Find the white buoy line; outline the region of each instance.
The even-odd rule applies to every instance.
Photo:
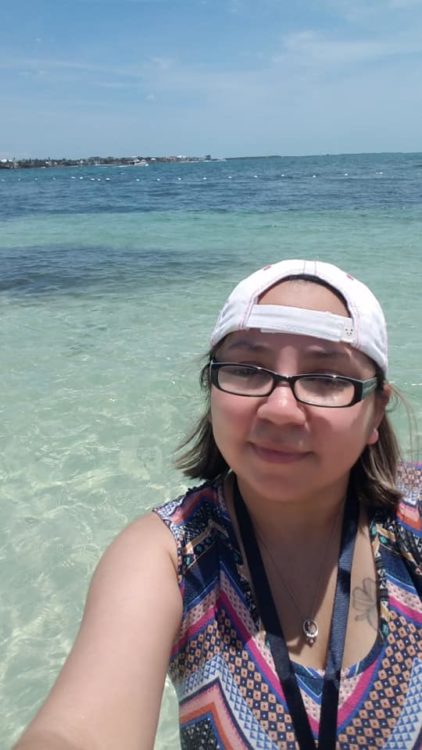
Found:
[[[110,177],[97,177],[86,175],[71,175],[69,179],[74,180],[97,182],[116,182]],[[186,181],[189,185],[198,184],[202,182],[209,182],[210,178],[206,176],[198,177],[194,180],[190,180],[179,176],[173,179],[165,179],[166,183],[179,182]],[[317,172],[311,174],[298,176],[293,175],[294,179],[300,181],[309,178],[316,179],[322,177]],[[342,177],[347,178],[351,176],[349,172],[346,171],[340,174],[333,174],[327,175],[328,179],[338,177]],[[237,179],[237,176],[230,174],[221,177],[219,181]],[[149,180],[144,180],[138,177],[133,181],[140,183],[148,184]],[[371,174],[378,176],[384,176],[384,172],[380,169]],[[252,174],[249,179],[259,179],[263,177],[258,174]],[[293,176],[282,173],[277,177],[280,179]],[[162,182],[162,177],[156,177],[155,182]],[[51,180],[56,181],[60,179],[52,175]],[[0,178],[1,184],[8,181],[4,178]],[[239,175],[239,180],[244,181],[243,175]],[[127,176],[127,172],[119,174],[121,176]],[[33,181],[39,181],[39,177],[34,177]],[[17,177],[18,182],[22,181],[22,177]],[[217,181],[211,180],[211,184],[215,184]],[[352,177],[359,177],[359,175],[352,175]],[[45,177],[41,182],[45,183]],[[270,181],[275,182],[274,177]],[[265,175],[262,180],[266,181]],[[122,184],[119,180],[118,184]]]

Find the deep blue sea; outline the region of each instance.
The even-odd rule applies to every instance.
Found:
[[[320,258],[338,264],[370,285],[385,306],[391,341],[390,377],[412,403],[416,421],[411,444],[404,409],[392,413],[405,450],[415,457],[422,413],[422,320],[421,303],[422,251],[422,154],[364,154],[309,157],[274,157],[195,163],[154,163],[147,167],[106,167],[0,171],[0,290],[1,338],[0,463],[2,522],[0,531],[1,585],[0,747],[9,747],[44,697],[72,643],[79,622],[89,579],[102,550],[122,527],[146,509],[179,493],[187,485],[172,465],[174,449],[192,423],[200,405],[197,370],[218,311],[234,283],[259,266],[288,257]],[[178,747],[175,703],[170,688],[166,689],[156,750],[174,750]]]

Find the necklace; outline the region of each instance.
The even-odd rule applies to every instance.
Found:
[[[321,590],[323,575],[326,569],[326,565],[327,559],[336,528],[341,514],[337,514],[332,525],[325,548],[325,554],[323,555],[317,579],[317,584],[314,589],[314,594],[309,612],[309,616],[304,616],[287,581],[283,575],[270,549],[257,528],[256,529],[256,535],[267,554],[269,558],[296,610],[302,623],[302,631],[309,646],[314,645],[319,633],[319,628],[315,617],[316,603]]]

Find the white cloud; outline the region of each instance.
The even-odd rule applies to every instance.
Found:
[[[403,15],[401,11],[422,9],[422,0],[320,0],[322,7],[328,8],[334,15],[345,20],[351,24],[370,25],[374,30],[378,28],[387,26],[391,28],[398,28],[397,24],[406,24],[407,19]],[[417,18],[412,18],[408,16],[409,23],[414,27],[417,23]]]
[[[149,5],[151,6],[164,4],[168,4],[170,0],[119,0],[119,4],[132,4]],[[96,5],[105,5],[116,4],[116,0],[75,0],[73,1],[85,5],[93,4]],[[173,0],[173,2],[177,2],[179,0]]]
[[[138,87],[142,84],[143,76],[142,66],[133,65],[129,66],[107,65],[88,62],[81,60],[46,58],[38,57],[36,58],[20,58],[0,59],[0,69],[14,71],[21,78],[30,78],[47,83],[82,83],[86,86],[98,86],[112,88],[123,88]]]
[[[393,9],[405,9],[418,7],[422,7],[422,0],[389,0],[389,6]]]
[[[48,75],[58,77],[62,73],[68,73],[73,74],[74,79],[80,78],[85,80],[92,74],[97,75],[101,74],[109,79],[117,78],[126,79],[125,85],[130,85],[131,80],[136,85],[147,76],[166,76],[173,68],[177,69],[177,61],[171,58],[155,56],[135,64],[125,65],[105,65],[82,60],[36,57],[31,58],[17,57],[6,59],[0,59],[0,69],[14,70],[22,75]],[[109,80],[110,86],[113,82]]]
[[[149,64],[156,67],[161,70],[168,70],[175,65],[175,60],[171,58],[159,57],[155,56],[150,59]]]
[[[303,31],[298,33],[293,33],[285,36],[282,41],[281,52],[273,57],[273,61],[278,64],[282,63],[302,69],[309,68],[315,71],[322,69],[328,69],[335,71],[336,67],[351,67],[395,57],[407,56],[422,53],[422,39],[418,36],[405,35],[381,39],[346,39],[331,38],[326,35],[312,31]]]

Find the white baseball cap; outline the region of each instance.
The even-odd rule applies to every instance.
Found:
[[[281,261],[258,270],[239,283],[230,294],[219,315],[211,337],[211,346],[215,346],[228,334],[235,331],[250,329],[258,329],[265,332],[291,333],[317,337],[326,340],[344,342],[367,355],[386,373],[388,364],[388,346],[386,324],[382,309],[377,299],[367,286],[334,265],[324,262],[292,259]],[[277,305],[258,304],[260,297],[270,288],[287,277],[303,276],[324,282],[341,294],[346,303],[350,317],[338,315],[331,313]]]

